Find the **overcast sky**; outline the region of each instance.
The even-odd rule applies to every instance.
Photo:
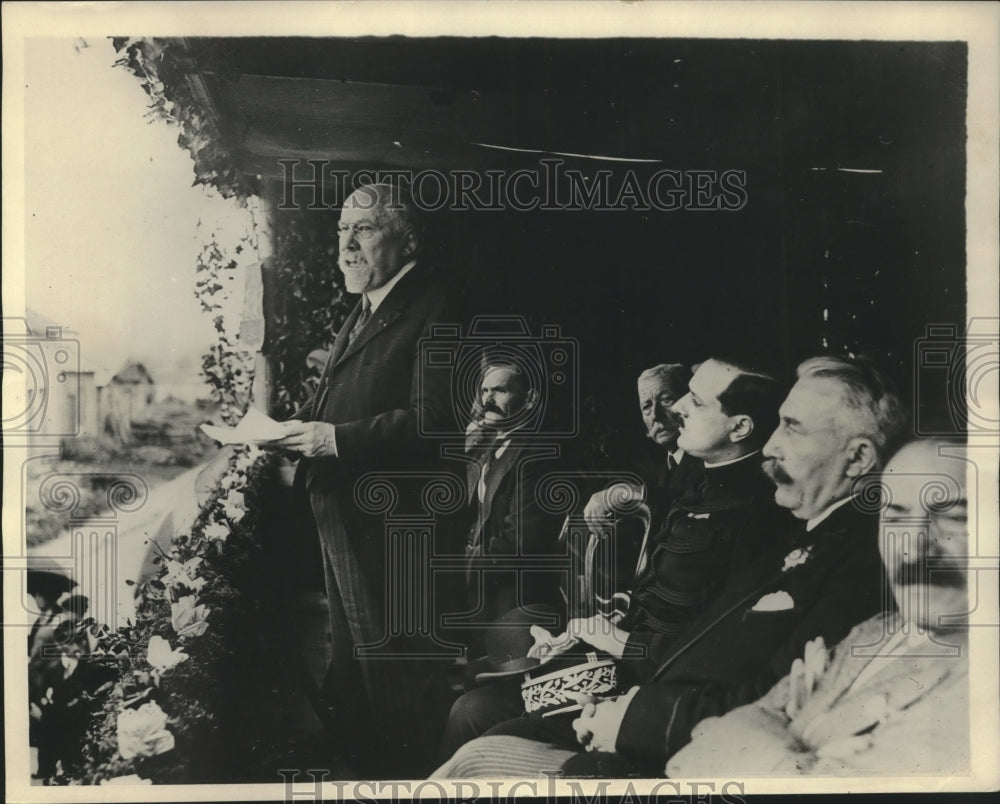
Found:
[[[248,214],[205,188],[192,186],[194,175],[192,158],[177,143],[178,128],[144,117],[148,99],[133,74],[111,65],[117,56],[109,40],[33,39],[26,42],[26,307],[79,333],[84,367],[115,370],[128,358],[143,361],[160,382],[198,381],[196,368],[214,333],[193,295],[195,258],[213,226],[223,225],[229,233],[247,226]]]

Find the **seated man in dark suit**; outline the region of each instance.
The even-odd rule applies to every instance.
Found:
[[[702,461],[687,454],[678,443],[680,432],[680,416],[673,409],[674,404],[688,392],[688,384],[692,376],[691,370],[683,364],[660,364],[644,370],[637,380],[639,406],[647,436],[655,445],[659,458],[651,468],[640,467],[639,474],[646,477],[645,488],[618,483],[592,495],[584,511],[584,518],[595,527],[601,527],[607,520],[616,516],[623,507],[627,508],[637,501],[645,501],[651,512],[651,531],[656,532],[674,501],[700,480],[703,467]]]
[[[764,698],[718,717],[706,718],[693,729],[693,740],[673,757],[666,768],[671,777],[820,775],[905,774],[961,776],[970,772],[968,614],[968,504],[966,491],[967,455],[963,444],[929,439],[908,444],[888,463],[882,483],[889,492],[882,504],[880,548],[897,606],[856,626],[829,655],[821,637],[806,645],[804,659],[795,659],[788,674]]]
[[[557,612],[563,609],[559,588],[561,572],[540,570],[538,557],[555,554],[559,529],[558,514],[539,505],[536,494],[541,477],[553,469],[552,461],[534,456],[531,441],[542,389],[536,388],[529,371],[509,354],[484,359],[479,399],[466,435],[469,527],[466,542],[466,583],[470,613],[463,617],[463,626],[474,625],[467,641],[469,657],[485,656],[485,629],[504,614],[527,604],[544,604],[547,611]],[[442,756],[450,756],[457,747],[499,722],[518,715],[522,709],[518,675],[469,690],[453,705],[442,743]],[[480,669],[475,661],[470,667],[472,675]]]
[[[792,552],[779,544],[734,576],[723,591],[678,639],[661,645],[657,668],[648,680],[616,699],[587,703],[576,721],[560,715],[506,722],[465,746],[435,774],[440,777],[481,776],[528,776],[560,770],[567,776],[661,776],[667,760],[690,740],[692,728],[701,720],[756,700],[773,686],[811,639],[822,636],[828,645],[838,643],[855,624],[881,611],[885,576],[878,550],[878,520],[875,513],[853,504],[859,480],[881,468],[903,430],[904,417],[899,396],[886,378],[863,361],[818,357],[799,365],[798,380],[779,410],[780,423],[763,450],[766,470],[777,486],[775,500],[800,520]]]
[[[514,359],[505,357],[487,361],[483,369],[479,406],[467,433],[467,452],[473,459],[467,465],[469,513],[472,520],[466,538],[467,573],[466,577],[470,604],[483,622],[491,622],[504,613],[525,603],[543,603],[558,607],[560,602],[558,573],[548,575],[537,571],[531,557],[554,553],[559,526],[558,514],[539,505],[536,496],[537,484],[543,474],[552,471],[551,461],[534,458],[531,447],[533,411],[540,403],[540,389],[534,387],[529,372]],[[501,556],[519,556],[518,566],[493,569],[500,563],[510,563]]]

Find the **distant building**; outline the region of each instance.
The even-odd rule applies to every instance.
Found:
[[[156,386],[150,374],[143,364],[135,361],[128,361],[104,386],[98,389],[98,401],[104,431],[109,433],[122,444],[131,442],[131,423],[140,416],[155,402]]]
[[[156,386],[150,374],[143,364],[135,361],[128,361],[110,380],[109,387],[116,388],[122,399],[126,401],[125,408],[130,419],[135,419],[149,407],[156,399]]]

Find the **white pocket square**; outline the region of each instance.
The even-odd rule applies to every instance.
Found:
[[[794,608],[794,600],[786,591],[779,591],[767,594],[761,597],[752,608],[752,611],[768,612],[783,611]]]

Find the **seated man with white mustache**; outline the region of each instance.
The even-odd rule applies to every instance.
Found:
[[[619,698],[587,703],[568,736],[556,717],[509,720],[462,747],[435,775],[439,777],[520,777],[560,771],[567,777],[660,776],[668,759],[690,741],[692,729],[705,718],[720,715],[759,699],[779,680],[807,643],[820,636],[829,644],[839,643],[854,625],[881,611],[885,574],[878,548],[878,516],[856,502],[859,481],[881,469],[902,435],[905,418],[898,393],[887,378],[864,361],[822,356],[803,362],[798,369],[798,380],[779,409],[780,424],[764,447],[765,469],[776,484],[775,501],[800,521],[791,545],[773,547],[730,579],[721,594],[675,640],[661,645],[654,674]]]
[[[666,767],[670,777],[779,775],[876,774],[962,775],[969,770],[968,634],[966,616],[969,609],[967,574],[968,539],[966,485],[967,460],[963,444],[931,440],[910,442],[889,462],[883,478],[887,494],[881,520],[880,548],[897,607],[859,624],[829,655],[821,638],[807,645],[804,659],[796,659],[789,674],[760,700],[719,717],[707,718],[693,729],[693,741],[675,755]]]

